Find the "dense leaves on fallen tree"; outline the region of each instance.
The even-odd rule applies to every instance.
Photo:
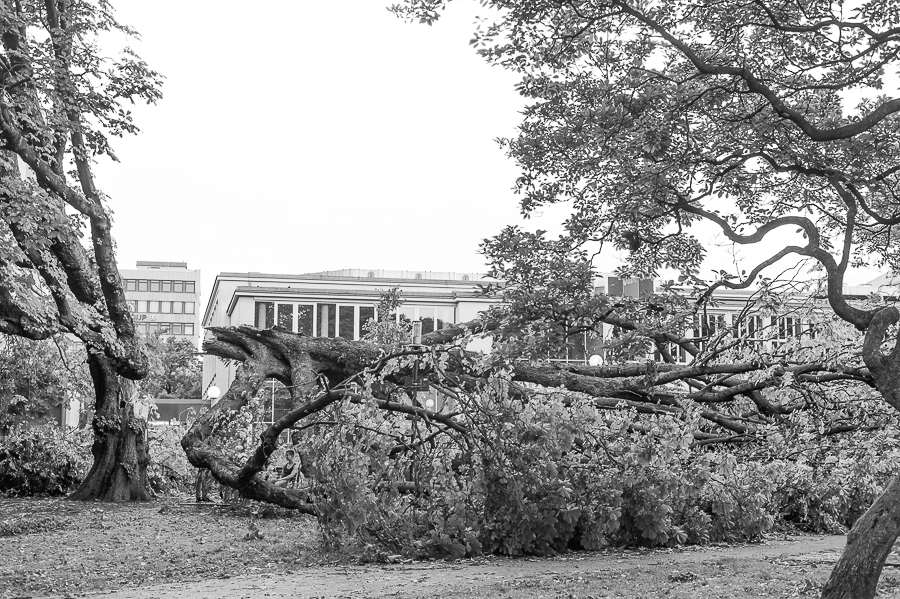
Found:
[[[53,423],[39,426],[18,425],[0,434],[0,495],[19,496],[50,495],[56,496],[68,494],[82,481],[88,470],[90,462],[89,437],[79,430],[67,431]]]
[[[605,343],[621,361],[597,367],[552,363],[539,356],[564,340],[549,319],[521,322],[505,307],[480,321],[426,335],[421,345],[304,337],[279,329],[219,328],[204,346],[209,353],[241,362],[235,382],[214,409],[201,417],[182,441],[190,460],[245,496],[317,515],[326,540],[335,542],[348,534],[390,550],[429,555],[467,555],[484,551],[541,554],[573,547],[595,548],[609,544],[666,545],[755,538],[781,522],[820,532],[847,530],[892,477],[898,448],[887,427],[896,421],[872,389],[870,376],[851,349],[860,333],[798,301],[790,308],[770,294],[755,309],[804,311],[817,332],[774,347],[759,330],[751,340],[735,325],[699,342],[669,335],[666,342],[690,348],[692,364],[660,363],[646,359],[647,345],[661,330],[683,328],[697,310],[675,293],[650,298],[660,309],[641,321],[626,320],[642,303],[598,296],[585,298],[593,315],[598,302],[619,304],[602,319],[623,331]],[[270,426],[253,425],[262,410],[258,393],[271,377],[292,396],[295,409]],[[269,474],[289,446],[300,453],[304,480],[298,488],[275,488]],[[465,351],[469,339],[487,331],[493,336],[495,350],[488,355]],[[439,403],[426,408],[426,396]]]

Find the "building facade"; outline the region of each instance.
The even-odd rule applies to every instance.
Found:
[[[364,334],[364,326],[369,319],[374,317],[381,290],[400,288],[403,304],[397,312],[414,321],[421,321],[423,335],[453,324],[472,320],[497,300],[483,296],[477,286],[486,284],[485,276],[474,273],[346,269],[296,275],[257,273],[221,273],[216,277],[202,320],[202,327],[251,325],[260,328],[280,327],[310,336],[335,337],[357,340]],[[204,356],[203,390],[214,385],[225,391],[234,379],[236,364],[226,364],[213,356]]]
[[[119,269],[125,288],[125,294],[135,320],[139,333],[169,335],[191,340],[196,347],[199,343],[200,337],[199,315],[200,311],[200,270],[189,270],[185,262],[138,261],[135,269]]]

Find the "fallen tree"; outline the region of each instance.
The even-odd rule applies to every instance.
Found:
[[[303,436],[316,428],[337,427],[338,421],[319,418],[319,414],[338,403],[366,405],[375,410],[417,418],[427,429],[427,440],[391,446],[384,457],[392,458],[440,437],[453,437],[466,446],[486,434],[477,422],[479,408],[470,400],[491,385],[500,385],[509,396],[538,403],[554,388],[585,399],[593,408],[694,422],[692,447],[734,443],[763,443],[773,424],[789,420],[794,413],[822,407],[785,390],[856,385],[859,391],[875,384],[865,365],[840,363],[820,352],[834,344],[824,341],[802,353],[787,351],[807,360],[793,363],[783,355],[762,354],[738,343],[737,330],[727,329],[698,349],[698,341],[640,327],[647,340],[661,337],[696,354],[691,364],[661,363],[650,360],[600,366],[555,363],[530,359],[509,359],[500,352],[484,356],[464,350],[470,336],[489,333],[496,338],[495,346],[520,339],[517,319],[489,318],[426,334],[419,345],[390,345],[297,335],[279,328],[260,330],[250,327],[209,329],[215,339],[204,342],[206,353],[241,363],[234,382],[215,407],[201,416],[181,442],[193,466],[208,468],[219,482],[237,490],[244,496],[319,515],[314,499],[306,491],[278,488],[266,480],[265,470],[283,431],[293,429],[302,435],[295,443],[303,446]],[[218,438],[224,422],[248,406],[267,380],[274,378],[290,390],[295,408],[263,431],[241,462],[228,454]],[[883,427],[885,418],[846,418],[841,401],[821,432],[825,436]],[[424,407],[415,394],[425,386],[453,399],[457,409],[443,411]],[[639,326],[626,320],[621,307],[606,310],[601,320],[634,330]],[[595,301],[613,306],[618,298],[597,297]],[[629,424],[631,430],[642,429],[639,417]],[[746,355],[746,361],[734,361],[735,355]]]

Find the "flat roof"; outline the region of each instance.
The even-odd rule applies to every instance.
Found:
[[[187,269],[187,263],[185,262],[150,261],[137,261],[136,266],[138,269],[143,268],[178,268]]]
[[[487,283],[498,281],[481,274],[473,273],[459,273],[459,278],[433,278],[433,275],[449,275],[457,273],[434,273],[426,271],[359,271],[363,272],[372,272],[374,276],[363,275],[333,274],[345,271],[326,271],[322,273],[290,274],[252,272],[223,272],[218,274],[217,278],[261,279],[312,280],[354,281],[377,282],[395,282],[445,284],[457,284],[472,285],[483,281]],[[410,276],[386,276],[396,274],[410,274]],[[461,278],[468,275],[468,279]],[[422,276],[416,279],[417,274]],[[478,278],[473,278],[477,274]]]

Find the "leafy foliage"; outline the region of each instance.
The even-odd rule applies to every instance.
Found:
[[[402,315],[397,319],[397,311],[403,303],[401,291],[397,286],[386,290],[378,290],[379,298],[375,308],[376,317],[363,324],[364,335],[363,340],[378,344],[397,345],[408,339],[411,332],[411,324],[406,316]]]
[[[92,388],[83,350],[79,344],[62,336],[40,341],[35,341],[9,336],[0,336],[0,434],[20,423],[45,421],[49,416],[51,409],[74,399],[82,405],[93,403]]]
[[[63,495],[71,491],[85,476],[90,463],[89,440],[84,431],[75,430],[67,432],[52,424],[34,427],[16,426],[0,437],[0,492],[14,496],[28,496],[40,494]]]
[[[151,426],[148,431],[148,449],[150,460],[147,471],[148,481],[153,492],[159,495],[181,495],[193,492],[197,471],[188,462],[180,445],[180,440],[187,427],[187,423],[180,423],[163,426]]]
[[[198,357],[196,348],[190,340],[171,336],[163,337],[157,334],[145,338],[144,350],[149,360],[149,374],[140,383],[140,395],[156,398],[198,398],[202,396],[202,363]]]
[[[389,550],[428,556],[460,557],[485,552],[544,555],[575,547],[597,549],[609,545],[661,546],[756,539],[776,525],[793,525],[816,533],[845,531],[896,471],[897,444],[887,433],[869,439],[862,456],[851,437],[826,448],[814,446],[804,437],[784,438],[766,449],[698,445],[691,431],[696,424],[665,416],[643,417],[631,412],[608,413],[580,398],[560,393],[528,403],[488,393],[467,409],[479,418],[466,421],[475,430],[466,441],[442,439],[392,457],[384,440],[392,438],[411,444],[422,437],[422,421],[394,421],[364,407],[334,407],[321,415],[323,426],[312,427],[297,448],[303,455],[308,491],[318,504],[323,535],[331,545],[348,535]],[[814,467],[796,456],[811,452],[817,455]],[[761,460],[767,449],[788,457]]]

